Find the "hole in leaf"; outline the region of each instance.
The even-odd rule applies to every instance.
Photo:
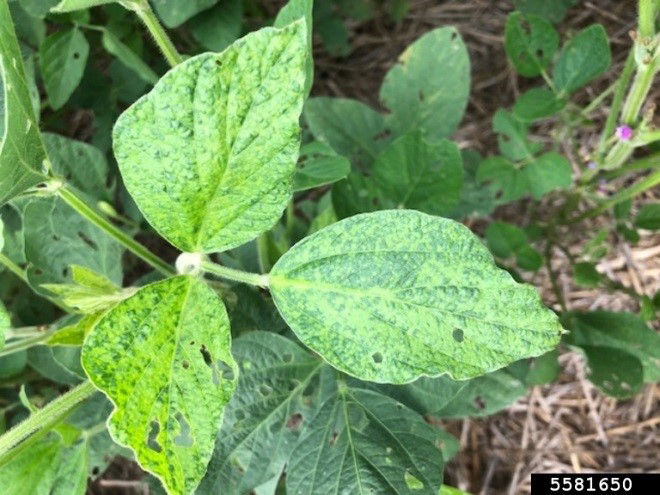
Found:
[[[451,37],[451,41],[455,41],[456,40],[458,35],[457,36],[457,32],[453,31]]]
[[[420,490],[424,488],[423,482],[413,475],[407,470],[406,471],[404,477],[406,484],[410,490]]]
[[[97,466],[95,466],[92,470],[92,475],[97,476],[100,472],[100,468]]]
[[[261,384],[259,387],[259,393],[265,397],[266,397],[271,394],[272,390],[272,388],[265,384]]]
[[[156,420],[152,420],[150,424],[150,430],[148,436],[147,442],[147,446],[152,450],[159,453],[162,452],[162,448],[157,440],[160,430],[160,423]]]
[[[294,431],[298,431],[299,430],[301,426],[303,421],[303,417],[300,413],[296,413],[291,416],[287,421],[286,426],[289,429]]]
[[[212,360],[210,352],[208,350],[205,345],[202,345],[200,349],[200,353],[201,353],[203,358],[206,365],[210,367],[212,366]]]
[[[382,363],[383,359],[383,355],[379,352],[376,352],[372,354],[372,359],[374,362],[374,363],[378,364]]]
[[[334,446],[336,443],[338,437],[338,433],[337,431],[333,431],[330,436],[329,440],[329,444],[330,446]]]
[[[420,90],[418,96],[418,97],[421,103],[422,102],[423,102],[425,98],[425,96],[422,90]]]
[[[173,439],[176,445],[184,447],[189,447],[193,445],[193,440],[190,434],[190,427],[189,425],[181,413],[178,411],[175,417],[180,425],[180,432],[178,436]]]
[[[60,236],[54,235],[52,237],[53,242],[54,241],[59,241],[60,238],[58,237]]]
[[[79,59],[80,57],[80,53],[78,52],[74,52],[73,57],[75,59]]]
[[[78,233],[78,237],[84,242],[91,248],[94,250],[98,250],[98,245],[84,233],[80,231]]]
[[[235,380],[235,375],[233,369],[227,363],[222,360],[218,360],[216,364],[218,370],[221,374],[222,378],[226,380]]]
[[[43,271],[40,269],[38,268],[34,270],[35,275],[39,276],[43,274]]]
[[[188,369],[189,368],[189,364],[188,361],[183,361],[182,363],[182,367],[185,369]]]
[[[232,466],[239,474],[243,474],[245,472],[245,468],[244,467],[236,457],[232,457],[230,461],[230,462]]]
[[[478,409],[482,410],[486,408],[486,404],[483,399],[480,396],[476,396],[474,400],[474,404]]]
[[[293,358],[293,356],[292,354],[287,352],[282,355],[282,360],[287,363],[291,362]]]
[[[300,385],[300,381],[296,380],[297,379],[293,379],[289,381],[288,389],[289,391],[293,391],[294,390]]]
[[[463,330],[459,328],[455,328],[453,331],[452,335],[453,339],[457,342],[463,342],[464,338],[464,334]]]

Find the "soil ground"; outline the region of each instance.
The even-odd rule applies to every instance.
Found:
[[[580,355],[566,351],[561,356],[562,371],[559,381],[551,385],[533,388],[529,394],[506,410],[488,418],[447,422],[443,425],[460,439],[461,451],[446,467],[446,482],[474,494],[529,494],[529,473],[534,472],[648,472],[660,469],[660,387],[648,386],[633,400],[617,401],[600,394],[586,379],[587,371]],[[456,137],[461,147],[475,149],[486,155],[496,153],[496,140],[491,129],[491,117],[498,108],[511,106],[520,92],[540,83],[519,78],[507,62],[503,48],[503,35],[506,16],[513,8],[511,1],[483,0],[448,1],[430,0],[410,0],[410,11],[402,23],[394,24],[385,13],[365,22],[349,22],[353,52],[346,58],[332,58],[323,51],[320,42],[315,43],[316,81],[312,94],[351,97],[379,107],[378,91],[384,75],[407,45],[429,30],[444,25],[456,25],[468,45],[472,64],[472,92],[466,116]],[[559,29],[567,34],[597,21],[604,25],[610,37],[613,54],[613,69],[580,94],[577,99],[585,103],[613,82],[622,66],[630,45],[629,33],[635,26],[635,0],[585,0],[569,12]],[[598,266],[598,270],[641,294],[652,295],[660,289],[660,236],[646,232],[635,246],[620,238]],[[572,285],[568,260],[563,252],[552,252],[552,266],[559,274],[559,281],[569,309],[586,309],[638,310],[635,300],[622,294],[580,289]],[[149,493],[139,480],[140,471],[136,466],[124,462],[115,464],[89,489],[93,494]],[[529,281],[541,290],[546,304],[555,307],[556,303],[546,270],[542,269]],[[575,241],[569,250],[577,254],[586,240],[583,233],[594,233],[607,220],[600,218],[578,232],[569,232]],[[527,208],[518,207],[498,210],[494,216],[516,222]],[[575,168],[583,167],[583,159],[567,147],[565,152]],[[584,133],[584,150],[589,149],[589,139],[599,131],[597,126]],[[645,193],[640,202],[658,200],[660,190]],[[603,194],[611,194],[625,183],[617,182],[606,185]],[[266,8],[275,13],[283,1],[265,1]],[[605,106],[595,120],[604,120],[609,109]],[[534,130],[542,139],[547,128],[540,127]],[[658,101],[660,90],[657,86],[651,101]],[[469,225],[479,231],[480,225]]]

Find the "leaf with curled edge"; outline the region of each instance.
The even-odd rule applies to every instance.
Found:
[[[204,475],[213,450],[214,440],[226,406],[234,391],[238,369],[231,355],[229,321],[223,304],[216,294],[199,279],[188,276],[177,276],[145,287],[107,312],[87,337],[83,346],[82,363],[91,381],[113,401],[115,409],[109,421],[109,429],[116,442],[133,450],[139,463],[146,469],[160,478],[170,493],[192,493]]]
[[[498,369],[518,359],[542,354],[557,346],[562,328],[553,312],[543,306],[535,288],[515,282],[507,272],[498,268],[488,250],[474,234],[457,222],[408,210],[390,210],[354,216],[327,227],[300,242],[278,260],[270,274],[270,286],[275,304],[285,320],[303,343],[319,354],[335,368],[361,379],[378,382],[407,383],[423,375],[433,376],[447,373],[455,379],[467,379]]]
[[[219,54],[207,53],[189,59],[168,72],[150,92],[125,111],[117,121],[113,134],[115,154],[127,189],[146,218],[163,237],[183,251],[208,252],[223,251],[251,240],[275,224],[292,195],[292,181],[299,150],[299,117],[302,110],[305,78],[306,30],[305,21],[301,19],[282,29],[266,28],[247,35]]]

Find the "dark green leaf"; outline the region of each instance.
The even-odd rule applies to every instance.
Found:
[[[293,187],[294,191],[302,191],[336,182],[344,178],[349,174],[351,166],[350,162],[344,157],[338,154],[329,146],[320,142],[312,142],[303,146],[300,151],[300,156],[297,169],[294,178],[294,183]]]
[[[334,184],[332,190],[332,203],[337,216],[340,219],[347,218],[357,214],[376,211],[387,208],[393,208],[395,205],[384,198],[382,193],[376,184],[373,178],[365,176],[359,172],[354,171],[349,174],[347,178]]]
[[[517,120],[510,112],[501,109],[496,112],[493,118],[493,129],[498,135],[498,144],[501,153],[511,160],[515,161],[531,159],[542,147],[541,143],[528,141],[528,129],[526,124]]]
[[[516,251],[516,263],[519,268],[528,271],[537,271],[541,266],[543,262],[543,259],[540,253],[535,249],[529,245],[524,245]]]
[[[529,187],[533,197],[538,200],[542,198],[548,192],[558,189],[564,189],[570,187],[572,183],[572,169],[570,164],[566,158],[555,152],[549,152],[540,156],[525,167],[524,171],[527,176]]]
[[[526,384],[533,386],[544,385],[553,382],[557,377],[561,369],[561,367],[558,361],[559,351],[556,349],[543,355],[533,359],[526,377]]]
[[[513,163],[501,156],[493,156],[482,161],[477,171],[476,178],[478,182],[491,182],[495,188],[501,191],[500,202],[505,203],[519,199],[529,191],[529,185],[527,175],[522,171],[516,168]]]
[[[640,228],[650,230],[656,230],[660,229],[660,203],[650,203],[642,206],[635,219],[635,225]]]
[[[507,258],[511,256],[528,244],[527,237],[523,230],[511,224],[500,222],[492,222],[488,227],[486,231],[486,238],[489,248],[494,255],[501,258]]]
[[[588,378],[602,391],[606,394],[621,399],[632,397],[640,391],[643,384],[643,367],[638,358],[627,352],[617,348],[602,346],[581,345],[580,348],[586,356],[589,370]]]
[[[534,88],[522,94],[518,99],[513,108],[513,113],[515,117],[525,122],[533,122],[553,115],[562,109],[566,104],[566,100],[557,98],[553,92],[544,88]]]
[[[589,262],[579,262],[574,265],[573,272],[574,281],[578,286],[588,288],[594,288],[599,286],[603,279],[602,275],[597,271],[595,265]]]
[[[551,21],[557,23],[562,21],[565,16],[567,9],[577,4],[581,0],[514,0],[514,4],[517,10],[519,10],[525,14],[534,14],[546,18]]]
[[[553,76],[554,82],[558,90],[568,93],[572,93],[605,72],[611,65],[611,54],[607,34],[602,25],[596,24],[583,29],[563,46],[558,60],[554,68]]]
[[[525,77],[535,77],[541,74],[551,61],[559,45],[559,36],[552,24],[540,17],[534,15],[524,16],[518,12],[514,12],[508,15],[505,31],[505,48],[508,56],[517,71]]]
[[[154,9],[165,25],[169,28],[177,27],[192,17],[216,4],[219,0],[188,0],[184,1],[176,0],[151,0]]]
[[[199,14],[190,20],[189,25],[190,32],[197,41],[206,49],[212,51],[219,52],[225,49],[241,35],[243,25],[242,21],[243,11],[243,0],[223,0],[210,9]]]

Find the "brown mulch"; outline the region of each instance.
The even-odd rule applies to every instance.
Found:
[[[648,472],[660,469],[660,387],[647,385],[641,394],[631,400],[617,401],[602,394],[586,379],[588,372],[580,355],[566,351],[561,357],[562,372],[559,380],[551,385],[533,388],[529,394],[506,410],[488,418],[447,422],[443,425],[460,439],[461,451],[446,467],[446,482],[474,494],[507,494],[530,493],[530,472]],[[315,43],[316,80],[313,94],[356,98],[380,109],[378,90],[385,74],[407,45],[429,30],[444,25],[456,25],[468,45],[472,66],[472,90],[469,105],[456,139],[461,147],[476,149],[485,155],[496,153],[496,140],[491,129],[491,117],[498,108],[511,106],[519,93],[541,82],[518,77],[508,64],[503,49],[504,22],[513,5],[508,0],[410,0],[410,12],[403,22],[395,24],[385,14],[367,22],[349,22],[353,52],[346,58],[332,58],[324,52],[319,41]],[[586,0],[571,10],[560,28],[565,35],[595,22],[603,23],[610,37],[613,54],[613,70],[579,94],[579,99],[586,101],[608,86],[620,71],[630,46],[629,31],[635,28],[635,2],[631,0]],[[641,241],[634,246],[618,238],[607,255],[598,264],[599,271],[639,293],[651,296],[660,289],[660,236],[643,231]],[[591,310],[602,309],[639,311],[637,302],[626,294],[583,289],[573,286],[568,258],[557,249],[553,254],[552,266],[559,274],[559,283],[569,309]],[[135,479],[135,474],[120,463],[96,483],[94,493],[147,493],[139,482],[119,480]],[[574,241],[569,250],[578,255],[587,239],[609,220],[600,218],[580,226],[581,231],[569,232]],[[559,310],[546,270],[542,269],[528,280],[540,289],[547,304]],[[575,168],[583,168],[584,156],[567,155]],[[274,13],[283,1],[273,0],[265,2]],[[642,200],[658,200],[660,192],[647,192]],[[603,120],[607,114],[607,107],[594,117]],[[623,183],[616,182],[608,186],[612,192]],[[506,210],[497,213],[516,222]],[[548,128],[539,128],[534,130],[541,136]]]

